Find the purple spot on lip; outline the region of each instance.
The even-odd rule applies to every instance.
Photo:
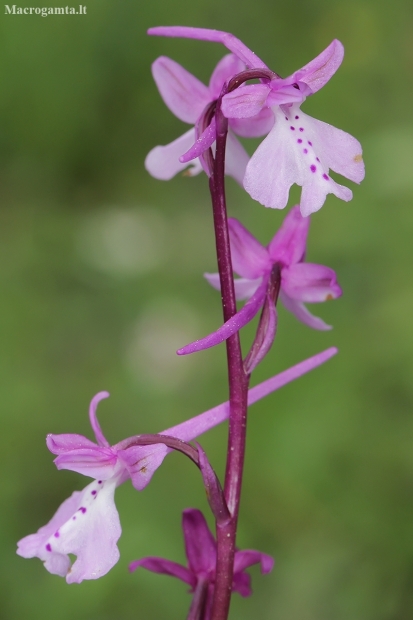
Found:
[[[310,168],[310,169],[314,174],[316,171],[316,167],[315,165],[311,165]]]
[[[92,490],[91,493],[92,495],[96,495],[97,493],[97,491],[96,490]]]
[[[301,144],[302,143],[302,139],[297,139],[297,143]]]
[[[307,154],[308,153],[308,149],[303,149],[304,154]]]
[[[288,117],[284,117],[286,118],[284,119],[288,121]]]
[[[294,126],[290,126],[290,130],[294,131],[295,129],[295,127]]]
[[[82,514],[85,514],[87,510],[85,507],[80,507],[79,510],[80,512],[81,510]]]
[[[100,480],[99,479],[98,484],[102,484],[102,480]]]
[[[323,177],[325,180],[329,180],[329,179],[328,175],[324,173],[323,176]]]
[[[299,117],[297,114],[295,117],[296,120],[300,118]]]
[[[317,156],[316,161],[319,162],[320,162],[320,160]]]
[[[72,520],[76,520],[76,516],[74,516],[73,515]]]
[[[45,549],[49,552],[53,551],[52,550],[50,543],[48,543],[45,548],[47,548]]]
[[[304,130],[303,126],[302,128],[301,126],[299,129],[300,132],[303,132]]]
[[[308,141],[308,143],[311,147],[312,146],[312,142]]]
[[[57,530],[54,534],[54,537],[57,538],[60,536],[59,530],[58,532]]]

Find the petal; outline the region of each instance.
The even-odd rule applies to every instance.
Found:
[[[216,331],[202,339],[193,342],[178,350],[177,355],[185,355],[209,348],[218,344],[224,341],[243,327],[252,320],[262,306],[265,298],[267,286],[267,279],[265,279],[254,295],[247,302],[239,312],[238,312]]]
[[[313,177],[308,176],[307,182],[303,184],[303,188],[301,196],[300,205],[301,212],[304,217],[306,217],[319,210],[324,205],[327,193],[332,193],[345,202],[352,200],[353,195],[352,191],[346,187],[339,184],[334,181],[326,174],[319,173],[318,178],[314,175]],[[319,178],[323,176],[324,184]]]
[[[274,208],[284,208],[288,200],[289,187],[294,183],[303,187],[300,205],[302,215],[307,216],[321,208],[329,192],[346,201],[351,200],[352,192],[331,179],[328,174],[330,162],[329,150],[325,148],[325,133],[317,134],[318,126],[313,119],[302,112],[296,104],[288,108],[274,108],[275,120],[273,129],[254,154],[248,164],[244,181],[244,186],[251,196],[266,206]]]
[[[225,95],[222,100],[222,113],[228,118],[234,118],[243,119],[253,117],[259,114],[262,109],[266,104],[267,97],[271,91],[270,87],[265,84],[250,84],[237,89]]]
[[[242,137],[259,137],[267,134],[271,129],[274,123],[274,115],[272,110],[268,108],[263,108],[259,114],[253,117],[246,119],[229,119],[229,126],[234,132],[236,134]]]
[[[121,533],[119,518],[114,502],[114,493],[117,481],[113,478],[104,482],[94,481],[81,492],[76,492],[62,504],[50,522],[35,534],[22,539],[19,543],[18,553],[24,557],[39,557],[45,564],[46,569],[55,574],[66,576],[67,583],[79,583],[85,579],[95,579],[106,574],[120,558],[117,543]],[[73,554],[78,557],[71,568],[68,554]]]
[[[187,163],[180,163],[179,158],[195,143],[195,129],[191,128],[190,130],[168,145],[156,147],[150,151],[145,160],[145,168],[153,177],[162,180],[169,180],[174,177],[177,173],[184,171],[187,167]],[[202,171],[202,167],[198,159],[196,160],[186,173],[189,176],[193,176]]]
[[[89,416],[90,422],[96,438],[97,442],[100,446],[104,446],[109,447],[109,443],[104,436],[99,423],[97,419],[97,406],[100,401],[109,397],[109,392],[103,391],[95,395],[90,404],[89,411]]]
[[[237,300],[242,300],[250,298],[254,294],[261,283],[263,278],[259,278],[254,280],[239,278],[234,280],[235,294]],[[213,274],[205,273],[204,276],[209,283],[217,290],[221,291],[220,283],[219,274]]]
[[[225,174],[232,177],[242,186],[243,181],[247,165],[249,161],[249,156],[242,145],[231,131],[228,131],[227,137],[226,150]]]
[[[56,435],[52,434],[48,434],[46,440],[46,444],[48,448],[52,453],[57,455],[79,449],[98,449],[98,446],[93,442],[82,435],[74,434],[60,434]]]
[[[54,461],[58,470],[64,469],[74,471],[96,479],[100,478],[106,480],[114,476],[118,458],[115,451],[111,448],[95,447],[93,448],[83,448],[64,453],[58,456]]]
[[[233,577],[232,590],[240,594],[241,596],[246,597],[251,596],[252,592],[251,585],[251,577],[248,573],[244,573],[234,573]]]
[[[270,556],[264,553],[254,550],[244,550],[240,551],[236,551],[234,561],[234,573],[242,572],[247,568],[253,565],[260,563],[261,565],[261,570],[262,574],[266,574],[272,571],[274,564],[274,559]]]
[[[228,54],[219,61],[211,76],[209,84],[209,88],[211,101],[218,98],[225,82],[230,79],[235,75],[245,70],[245,65],[238,57],[233,54]]]
[[[305,93],[294,85],[290,84],[285,84],[285,80],[273,80],[271,83],[272,88],[269,94],[266,102],[269,107],[278,106],[288,104],[288,105],[296,103],[301,104],[305,99]]]
[[[209,529],[204,516],[201,511],[194,509],[188,509],[183,511],[182,525],[184,534],[186,554],[188,559],[189,567],[192,572],[197,574],[214,570],[216,561],[216,545],[215,540]]]
[[[282,117],[275,107],[275,121],[273,127],[268,135],[259,146],[248,163],[244,179],[244,187],[251,197],[267,207],[282,209],[286,206],[290,188],[293,183],[302,184],[302,178],[296,162],[295,153],[289,142],[289,135],[285,133]]]
[[[355,182],[360,183],[364,179],[365,173],[364,163],[362,157],[362,147],[358,140],[349,134],[328,124],[308,116],[307,118],[311,119],[317,139],[320,144],[320,159],[324,158],[328,167],[334,171]]]
[[[273,263],[277,262],[287,266],[303,260],[306,250],[306,243],[310,222],[310,218],[305,218],[301,215],[299,205],[295,205],[290,211],[285,218],[281,227],[273,238],[268,247],[270,256]]]
[[[155,573],[168,575],[177,578],[191,586],[193,589],[196,585],[196,576],[185,567],[181,565],[163,558],[155,557],[146,557],[132,562],[129,566],[129,571],[132,572],[141,567]]]
[[[194,124],[197,119],[200,115],[205,107],[211,100],[209,89],[190,73],[180,65],[169,58],[161,56],[152,64],[152,71],[155,82],[164,101],[168,108],[181,120],[188,123]]]
[[[341,64],[344,56],[344,47],[336,38],[324,51],[302,68],[294,73],[290,78],[296,82],[302,82],[309,86],[314,94],[326,84],[337,70]]]
[[[242,300],[249,299],[256,291],[259,287],[262,281],[262,278],[258,278],[253,280],[240,278],[234,280],[235,294],[237,300]]]
[[[165,457],[171,450],[167,448],[164,444],[156,444],[148,446],[134,446],[124,450],[118,449],[117,454],[130,475],[133,486],[138,490],[143,490],[149,483],[155,471],[162,463]]]
[[[310,313],[303,303],[293,299],[289,297],[281,291],[280,296],[282,302],[286,309],[293,313],[299,321],[314,329],[321,330],[323,331],[332,329],[332,327],[324,322],[321,318],[315,316]]]
[[[282,270],[282,287],[286,295],[291,298],[303,302],[321,302],[341,296],[342,291],[337,282],[335,271],[325,266],[309,263],[298,263]]]
[[[268,251],[236,218],[229,218],[228,223],[231,248],[231,256],[233,268],[236,273],[247,279],[255,279],[261,277],[270,270],[272,267]]]
[[[233,35],[229,33],[217,30],[199,28],[176,26],[168,26],[164,27],[157,27],[149,28],[147,32],[149,35],[187,38],[222,43],[230,51],[237,55],[249,68],[267,68],[263,61],[243,43]]]

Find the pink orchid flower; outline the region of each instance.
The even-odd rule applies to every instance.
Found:
[[[159,574],[165,574],[179,579],[189,585],[194,596],[189,617],[192,618],[191,611],[203,609],[203,620],[209,620],[211,616],[214,588],[216,564],[216,542],[202,513],[195,509],[188,509],[183,512],[182,524],[188,567],[176,563],[167,559],[151,556],[132,562],[129,567],[130,572],[140,567]],[[275,562],[271,556],[254,550],[237,550],[235,554],[232,590],[246,597],[252,595],[250,575],[244,571],[252,565],[261,564],[261,572],[265,574],[271,572]]]
[[[312,315],[303,303],[321,302],[339,297],[342,293],[333,270],[324,266],[305,262],[306,244],[310,219],[302,217],[298,204],[287,215],[281,227],[267,247],[263,246],[238,220],[232,218],[228,219],[233,270],[242,277],[234,281],[237,300],[248,300],[241,310],[215,332],[178,350],[178,354],[186,354],[205,349],[220,343],[242,328],[267,304],[269,313],[265,343],[257,363],[269,349],[275,337],[277,316],[274,302],[271,298],[270,287],[274,267],[279,268],[281,277],[280,297],[285,307],[290,311],[302,322],[315,329],[322,330],[332,329],[323,320]],[[219,274],[204,274],[208,281],[215,289],[220,290]]]
[[[290,187],[295,183],[303,188],[300,202],[301,214],[306,216],[320,209],[330,192],[346,202],[352,199],[352,191],[332,179],[329,173],[330,169],[358,184],[364,179],[364,168],[361,145],[353,136],[330,125],[312,118],[301,111],[300,106],[308,96],[314,94],[325,85],[337,70],[343,60],[344,48],[338,40],[334,41],[315,59],[283,80],[275,74],[273,78],[239,88],[225,95],[222,101],[222,111],[230,122],[248,120],[271,110],[274,119],[269,133],[248,162],[243,181],[244,187],[251,197],[267,207],[282,209],[287,205]],[[156,27],[147,32],[152,35],[190,38],[222,43],[250,68],[267,69],[266,65],[238,39],[229,33],[198,28],[174,27]],[[192,154],[199,154],[199,147]]]
[[[118,540],[121,534],[119,516],[114,501],[115,488],[130,478],[134,487],[138,490],[144,489],[171,449],[162,444],[146,446],[131,446],[133,437],[111,446],[103,434],[97,419],[96,412],[98,403],[110,395],[106,392],[100,392],[92,399],[89,411],[90,422],[96,438],[96,443],[81,435],[75,434],[47,435],[47,446],[52,453],[58,455],[55,460],[56,468],[74,470],[94,480],[81,491],[76,491],[62,503],[51,520],[34,534],[27,536],[19,541],[17,553],[24,558],[39,557],[44,563],[45,567],[50,573],[65,577],[68,583],[79,583],[86,579],[96,579],[106,574],[119,559]],[[248,403],[252,404],[331,358],[338,350],[331,348],[296,365],[249,390]],[[193,418],[166,430],[162,433],[188,442],[229,418],[229,403],[225,402]],[[77,557],[72,566],[69,554],[73,554]]]
[[[218,99],[224,83],[234,75],[246,69],[244,63],[233,54],[227,54],[217,65],[213,72],[208,86],[206,86],[176,62],[166,57],[160,57],[152,65],[153,78],[165,103],[175,116],[184,122],[193,125],[191,129],[168,145],[154,147],[146,157],[145,167],[152,176],[161,180],[168,180],[188,167],[188,159],[183,157],[198,138],[196,127],[209,105]],[[273,123],[273,113],[269,110],[264,110],[257,115],[245,120],[234,119],[230,124],[230,131],[228,135],[226,173],[242,183],[249,157],[244,148],[235,136],[235,132],[242,137],[255,137],[265,135],[270,129]],[[202,171],[202,163],[197,156],[191,168],[185,171],[190,177]],[[216,138],[212,135],[205,148],[209,148]]]

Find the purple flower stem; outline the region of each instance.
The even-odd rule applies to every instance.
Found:
[[[212,620],[227,620],[231,597],[238,512],[239,508],[245,450],[247,411],[247,400],[249,376],[244,371],[239,335],[238,332],[226,340],[229,387],[230,414],[227,458],[224,493],[231,517],[228,523],[216,525],[217,541],[217,561],[212,616]],[[216,126],[216,150],[213,170],[210,179],[218,267],[220,278],[224,322],[228,320],[237,312],[232,266],[226,206],[224,173],[225,165],[225,152],[228,123],[221,111],[219,98],[215,112]]]

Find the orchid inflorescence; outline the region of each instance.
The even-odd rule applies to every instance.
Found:
[[[219,273],[205,273],[206,280],[221,293],[224,323],[211,334],[177,350],[181,356],[226,342],[228,366],[229,401],[155,435],[134,435],[111,446],[102,431],[96,416],[97,404],[109,394],[102,391],[93,398],[88,412],[97,443],[77,434],[47,435],[47,448],[56,456],[56,468],[73,470],[92,479],[83,491],[76,491],[61,505],[48,524],[18,542],[19,556],[40,558],[49,572],[66,578],[69,584],[104,576],[119,559],[118,540],[122,532],[114,498],[115,488],[130,479],[135,490],[143,491],[169,452],[176,450],[184,454],[199,468],[215,524],[216,538],[212,534],[202,513],[196,509],[185,509],[182,522],[188,566],[153,556],[131,562],[130,571],[142,568],[176,577],[189,585],[193,594],[188,620],[227,620],[232,590],[248,597],[251,593],[250,578],[245,568],[260,562],[263,574],[272,571],[274,560],[263,552],[235,548],[245,449],[247,406],[328,360],[337,350],[332,347],[249,389],[250,375],[271,349],[277,330],[277,299],[301,322],[317,330],[332,329],[322,319],[312,315],[304,304],[338,298],[342,292],[332,268],[305,261],[310,215],[321,208],[329,192],[346,201],[352,198],[351,190],[337,183],[330,175],[330,169],[357,183],[365,177],[359,142],[349,134],[306,115],[300,108],[306,98],[324,86],[340,66],[344,53],[342,44],[335,39],[320,55],[287,78],[281,78],[237,38],[226,32],[186,27],[159,27],[148,30],[151,35],[191,38],[223,44],[229,52],[217,65],[207,87],[176,62],[164,56],[152,63],[153,76],[163,100],[174,115],[192,127],[169,145],[155,147],[148,155],[144,164],[153,177],[167,181],[182,170],[190,177],[203,171],[209,176]],[[300,204],[293,207],[267,246],[258,241],[237,219],[227,217],[225,198],[225,175],[231,175],[255,200],[268,207],[282,209],[287,205],[289,190],[294,183],[302,187]],[[224,420],[230,420],[225,482],[222,486],[200,445],[189,443]],[[261,311],[255,337],[247,354],[243,357],[238,333]],[[237,138],[265,137],[252,157]],[[238,310],[236,300],[247,300]],[[69,553],[77,556],[72,565]]]

